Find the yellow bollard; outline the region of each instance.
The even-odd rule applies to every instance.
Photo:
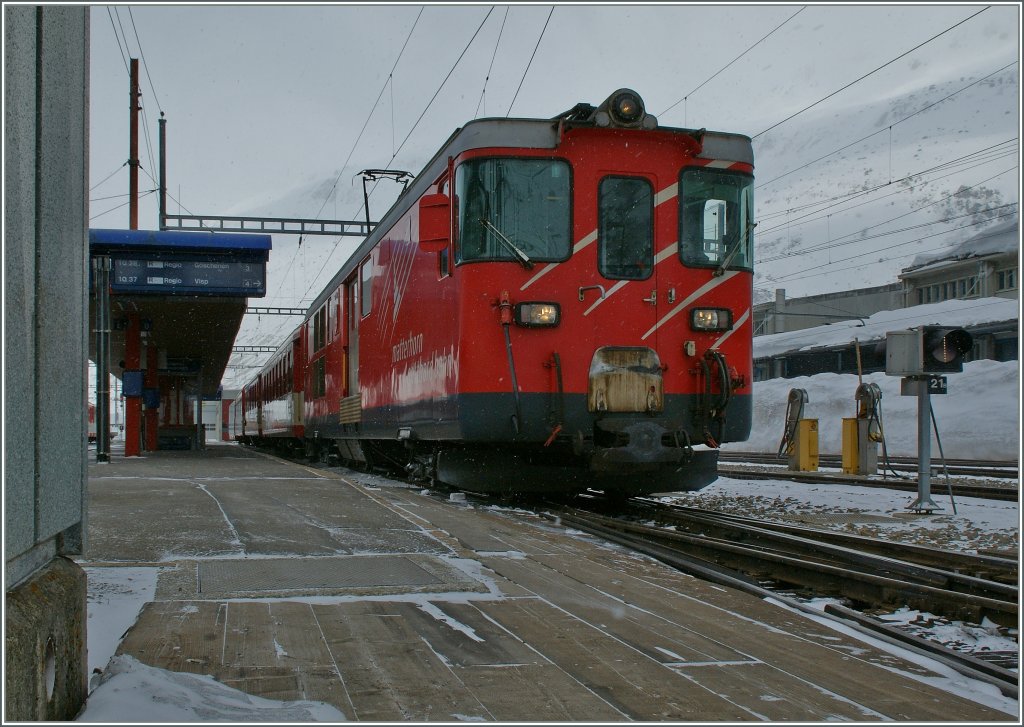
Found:
[[[858,438],[858,418],[842,418],[842,469],[845,474],[858,474],[859,470],[858,463],[859,459]]]
[[[789,457],[789,469],[793,471],[817,471],[819,466],[818,429],[818,419],[800,419],[797,424],[796,439]]]

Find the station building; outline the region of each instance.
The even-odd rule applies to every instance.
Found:
[[[897,283],[836,293],[787,299],[783,289],[776,290],[775,300],[754,306],[754,380],[815,375],[819,373],[868,373],[885,370],[884,344],[887,331],[926,325],[954,325],[965,328],[973,338],[973,349],[964,359],[1017,360],[1019,347],[1019,226],[1017,218],[993,226],[939,254],[919,257],[899,274]]]

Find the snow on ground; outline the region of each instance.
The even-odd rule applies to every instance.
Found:
[[[87,626],[88,668],[91,675],[87,703],[75,721],[109,723],[121,722],[140,723],[146,722],[177,723],[202,721],[329,722],[345,721],[345,715],[333,707],[322,702],[302,701],[284,702],[255,697],[220,683],[208,676],[173,672],[148,666],[127,655],[114,656],[121,639],[134,623],[145,604],[153,600],[160,568],[102,567],[85,567],[88,581]]]
[[[1019,365],[1017,361],[1001,362],[981,360],[965,363],[962,373],[948,374],[948,394],[930,396],[944,453],[947,458],[993,459],[1003,461],[1020,460],[1020,388]],[[789,393],[794,388],[807,390],[809,400],[804,411],[804,418],[818,419],[820,454],[841,454],[842,418],[856,417],[858,378],[855,374],[821,374],[812,377],[780,378],[755,382],[752,430],[748,441],[724,445],[726,451],[778,452],[784,426]],[[863,383],[876,383],[882,391],[881,410],[886,447],[890,455],[917,455],[917,397],[900,395],[900,377],[874,373],[863,376]],[[940,453],[932,433],[932,458],[937,459]]]
[[[84,710],[76,722],[156,722],[176,724],[183,722],[345,722],[345,716],[329,704],[316,701],[278,701],[250,695],[222,684],[212,677],[185,674],[148,667],[130,656],[115,656],[103,674],[98,687],[90,694]]]
[[[264,722],[330,722],[345,721],[345,715],[335,708],[321,702],[297,701],[278,701],[252,696],[227,686],[208,676],[172,672],[147,666],[130,656],[115,656],[109,663],[98,686],[89,696],[85,709],[76,721],[89,722],[176,723],[202,721]]]
[[[782,480],[744,480],[722,477],[698,492],[671,495],[664,500],[734,514],[785,522],[822,520],[823,516],[861,513],[871,516],[859,521],[853,516],[832,526],[855,534],[885,537],[890,540],[968,552],[980,549],[1018,550],[1021,518],[1019,502],[963,497],[949,499],[941,479],[933,482],[932,499],[941,508],[930,515],[911,512],[907,509],[917,497],[917,492],[836,484],[815,484]]]

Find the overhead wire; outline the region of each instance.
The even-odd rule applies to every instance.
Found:
[[[121,39],[118,34],[117,27],[114,22],[114,19],[109,6],[106,9],[112,26],[115,38],[117,42],[119,50],[121,54],[123,63],[126,71],[129,71],[129,66],[125,51],[121,44]]]
[[[89,191],[91,192],[109,180],[119,172],[125,167],[127,166],[128,162],[126,161],[102,180],[91,187]]]
[[[663,111],[658,114],[659,117],[666,114],[680,104],[684,102],[701,88],[719,75],[743,57],[806,9],[806,6],[804,6],[753,44],[716,72],[696,87]],[[686,123],[684,113],[684,124]]]
[[[90,217],[90,222],[92,221],[131,204],[131,199],[123,203],[105,211],[97,214]],[[139,198],[143,198],[158,191],[157,189],[152,189],[140,193]]]
[[[821,251],[828,247],[832,248],[872,238],[862,236],[868,231],[922,211],[931,207],[945,202],[983,184],[1018,169],[1016,165],[1010,168],[968,187],[961,187],[954,192],[922,206],[907,212],[832,240],[828,245],[819,245],[771,258],[766,258],[756,262],[761,263],[771,262],[790,257]],[[931,221],[923,224],[938,224],[945,220]],[[843,212],[850,211],[846,208]]]
[[[148,117],[146,113],[146,105],[142,103],[143,93],[140,83],[138,90],[139,96],[139,110],[143,119],[142,128],[150,167],[155,169],[154,147],[150,133]],[[149,76],[148,66],[145,61],[144,53],[131,11],[131,7],[127,7],[130,19],[143,68],[150,81],[150,86],[156,99],[155,89]],[[124,40],[125,47],[130,52],[128,39],[121,22],[119,8],[114,8]]]
[[[847,212],[895,196],[912,193],[914,184],[927,184],[936,182],[991,163],[1008,156],[1017,157],[1017,150],[1008,150],[994,156],[988,155],[970,161],[966,160],[960,166],[965,168],[956,169],[942,175],[928,178],[918,174],[886,184],[833,197],[813,203],[802,205],[773,213],[766,213],[762,220],[771,220],[797,212],[808,211],[798,218],[787,217],[786,221],[773,227],[767,227],[762,231],[762,235],[806,224],[823,219],[818,213],[841,205],[906,182],[909,186],[902,186],[887,193],[843,208],[839,212]],[[994,176],[990,179],[1000,176],[1003,172]]]
[[[420,115],[410,129],[404,140],[392,156],[389,164],[394,161],[398,154],[408,141],[447,82],[469,49],[492,12],[494,8],[491,6],[484,18],[435,92],[424,108]]]
[[[892,64],[967,22],[989,9],[989,7],[985,7],[937,34],[856,79],[800,110],[751,137],[753,140],[763,135],[809,110]]]
[[[417,26],[425,8],[421,7],[419,12],[398,54],[386,81],[383,85],[379,94],[351,148],[334,183],[314,217],[318,218],[334,192],[342,176],[364,133],[375,110],[388,86],[392,81],[393,75]]]
[[[425,8],[421,7],[411,28],[396,58],[391,70],[365,120],[336,178],[318,210],[313,217],[317,220],[334,193],[341,178],[361,140],[366,129],[389,84],[392,83],[393,75],[399,64],[418,24]],[[277,290],[279,293],[299,253],[298,246],[281,277]],[[327,260],[333,255],[343,238],[339,236],[327,256]]]
[[[530,59],[519,85],[513,98],[512,102],[509,107],[509,110],[506,114],[506,118],[511,111],[516,101],[524,82],[526,76],[535,56],[540,43],[545,33],[552,15],[554,7],[552,7],[547,19],[536,44]],[[446,77],[445,81],[443,81],[437,92],[434,95],[430,102],[428,102],[427,106],[422,113],[416,123],[405,138],[400,146],[396,149],[395,149],[391,159],[393,161],[397,157],[401,150],[405,145],[408,141],[416,127],[422,119],[427,112],[448,79],[448,77]],[[473,113],[478,113],[482,104],[484,103],[486,88],[494,62],[500,41],[502,36],[502,32],[505,25],[505,20],[503,20],[502,25],[502,30],[499,31],[498,39],[495,45],[494,51],[492,55],[491,63],[488,69],[487,74],[485,78],[480,100],[477,105],[476,111]],[[772,130],[778,126],[818,104],[845,89],[870,75],[872,75],[869,73],[844,87],[836,91],[808,107],[797,113],[778,123],[755,136],[760,136]],[[965,87],[959,91],[955,92],[944,98],[918,111],[911,115],[904,118],[887,128],[891,128],[891,127],[904,121],[918,114],[922,113],[929,108],[949,98],[972,85],[979,83],[986,79],[979,79],[979,80]],[[871,72],[874,73],[888,65],[903,57],[938,37],[958,26],[956,25],[939,34],[939,36],[936,36],[910,50],[886,64]],[[708,82],[712,80],[734,63],[745,54],[742,54],[721,69],[703,83],[688,94],[687,96],[691,95],[696,92],[701,88]],[[349,157],[346,160],[345,165],[343,165],[342,170],[344,169],[351,157],[363,134],[375,109],[376,109],[377,103],[375,103],[374,108],[371,112],[363,126],[363,128],[360,132],[359,138],[357,138],[356,143],[353,147],[352,151],[349,153]],[[381,90],[381,94],[378,98],[378,104],[383,94],[387,89],[389,84],[392,84],[392,95],[394,90],[393,85],[393,77],[389,74],[388,78]],[[840,152],[852,145],[860,142],[865,140],[878,133],[883,133],[887,129],[883,129],[869,136],[862,139],[832,153],[833,154]],[[320,211],[318,211],[317,216],[320,214],[326,205],[330,198],[330,195],[333,194],[334,189],[332,186],[332,191],[324,201],[320,208]],[[801,169],[805,168],[816,162],[822,160],[820,159],[803,166],[803,167],[793,170],[781,176],[785,176]],[[984,11],[983,10],[969,17],[957,24],[959,25],[969,20]],[[455,65],[449,73],[448,76],[450,77],[456,66],[457,67],[463,56],[461,54],[458,61],[457,60]],[[341,241],[340,236],[335,243],[334,248],[331,252],[332,255],[337,248]],[[466,50],[463,51],[463,55],[464,55],[475,38],[477,34],[475,33],[469,44],[467,45]],[[335,188],[343,173],[343,170],[338,176],[338,177],[335,181]],[[782,25],[783,25],[794,17],[800,12],[799,10],[798,12],[785,21]],[[676,102],[673,106],[666,110],[666,112],[661,113],[665,113],[675,107],[680,102]],[[486,21],[490,14],[489,11],[487,17],[484,18],[484,22],[480,25],[481,29],[483,25]],[[772,34],[770,33],[763,37],[759,43]],[[777,181],[774,179],[764,183],[765,185],[769,184],[774,181]],[[506,8],[505,18],[507,21],[508,13],[508,8]],[[995,73],[997,73],[1003,70],[1009,66],[1007,66],[1001,69]],[[307,288],[307,295],[309,292],[309,290],[313,288],[312,284],[308,290]],[[755,43],[748,51],[754,48],[757,44]],[[776,29],[771,32],[773,32],[783,26],[779,25]],[[956,162],[948,162],[947,164],[953,165]],[[404,45],[403,45],[402,51],[406,50]],[[399,62],[396,60],[395,68]],[[408,44],[409,40],[407,37],[406,44]],[[416,26],[414,22],[413,28],[414,30]],[[479,27],[476,33],[479,33],[480,29]],[[398,58],[401,59],[401,51]],[[419,16],[417,16],[417,23],[419,20]],[[392,141],[392,145],[394,148],[394,141]],[[422,7],[419,14],[422,14]],[[410,31],[410,38],[412,34],[412,31]],[[863,194],[863,192],[858,192],[858,194]],[[392,75],[395,69],[392,69]],[[942,167],[938,167],[935,169],[939,169]],[[802,11],[805,8],[801,8]],[[835,262],[841,262],[840,260]],[[685,96],[683,100],[685,100]],[[743,52],[746,53],[747,51]]]
[[[484,113],[486,113],[486,106],[484,102],[487,84],[489,80],[505,25],[508,17],[510,7],[506,5],[505,13],[497,38],[491,60],[484,81],[480,99],[474,112],[474,117],[478,119],[481,106],[484,105]]]
[[[523,74],[508,110],[504,116],[508,118],[525,80],[526,76],[533,61],[540,44],[543,38],[553,13],[555,6],[552,6],[534,48]]]
[[[493,11],[493,7],[491,7],[449,71],[430,99],[402,142],[392,156],[388,163],[389,167],[408,141],[419,124],[450,78],[469,49]],[[306,296],[316,285],[320,275],[316,275],[313,279],[306,291]],[[367,197],[371,195],[379,182],[379,178],[368,193]],[[329,258],[340,243],[340,237],[328,257]]]
[[[121,20],[119,10],[116,6],[112,14],[108,6],[107,11],[115,38],[126,70],[130,76],[129,58],[131,54],[128,38]],[[145,105],[140,103],[139,109],[143,118],[142,128],[149,162],[151,167],[155,167],[154,150]],[[156,92],[149,72],[141,42],[130,7],[128,9],[132,26],[143,67],[149,80],[150,86],[156,101]],[[143,95],[140,86],[139,91],[140,102]],[[137,167],[144,169],[140,162]],[[126,166],[130,160],[125,162]],[[157,104],[159,109],[159,100]]]
[[[878,254],[882,250],[874,250],[819,265],[806,268],[780,276],[771,276],[765,275],[765,280],[772,282],[781,282],[802,279],[811,276],[801,274],[818,271],[822,268],[868,255]],[[968,224],[934,233],[890,246],[886,250],[921,242],[929,238],[948,234],[1007,217],[1017,216],[1015,211],[977,221]],[[949,248],[944,246],[924,251],[917,251],[900,255],[896,255],[880,259],[878,263],[891,261],[913,254],[919,255],[925,252],[939,251]],[[813,272],[816,276],[832,274],[854,268],[837,268],[837,269],[825,272]],[[864,265],[857,265],[856,268],[860,268]]]
[[[131,8],[132,7],[128,6],[128,11],[138,47],[139,47],[140,55],[147,78],[159,111],[164,112],[158,98],[148,67],[142,46],[134,21]]]
[[[768,219],[801,210],[812,209],[805,217],[820,213],[825,210],[834,208],[843,203],[900,183],[912,181],[931,173],[969,164],[974,166],[1000,159],[1015,152],[1015,150],[999,148],[1014,143],[1017,138],[1013,138],[948,161],[934,167],[912,173],[902,178],[845,194],[806,204],[796,208],[792,208],[762,217],[762,220]],[[789,226],[794,222],[790,220],[776,228],[769,228],[763,232],[769,232]]]
[[[756,185],[754,189],[760,189],[789,175],[807,168],[821,161],[886,131],[938,105],[964,91],[996,75],[1017,64],[1019,61],[1014,61],[995,71],[920,109],[889,125],[829,153],[769,180]]]
[[[787,253],[760,260],[757,264],[763,264],[838,248],[850,244],[864,242],[911,231],[939,224],[946,224],[965,217],[972,217],[1017,205],[1016,201],[1005,204],[974,211],[954,216],[888,231],[881,232],[877,234],[849,239],[839,242],[834,240],[828,243],[805,249],[798,252]],[[871,228],[870,227],[843,237],[849,237],[860,234]],[[948,197],[940,201],[945,201]]]

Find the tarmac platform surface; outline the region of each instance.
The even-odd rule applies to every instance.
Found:
[[[1014,721],[1014,717],[934,687],[910,675],[935,676],[928,670],[775,604],[699,580],[517,508],[450,501],[445,495],[370,475],[314,469],[229,445],[214,445],[203,451],[156,452],[90,467],[87,550],[80,563],[91,568],[159,566],[157,593],[122,640],[118,652],[163,669],[209,675],[252,695],[281,700],[322,700],[358,721],[956,721]]]

